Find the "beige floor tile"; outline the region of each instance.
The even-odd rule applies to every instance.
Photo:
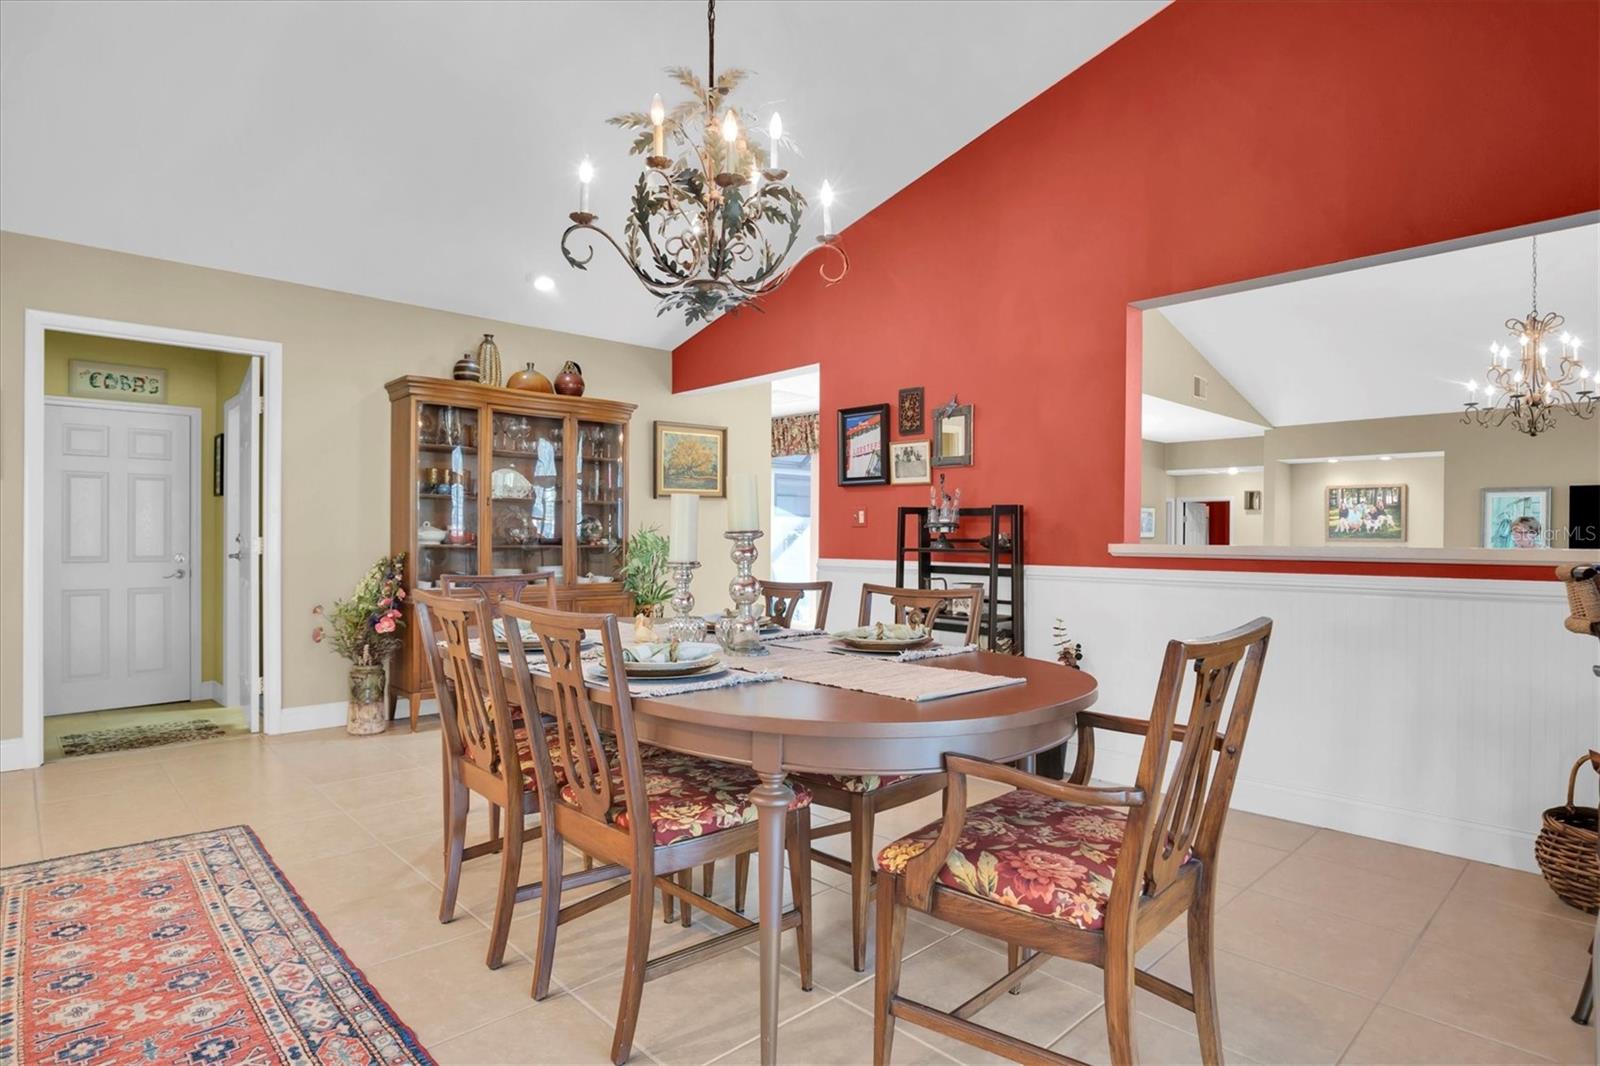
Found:
[[[829,888],[813,892],[813,976],[816,989],[832,992],[844,991],[860,982],[872,980],[875,955],[875,905],[872,911],[874,921],[869,923],[867,970],[859,974],[853,969],[851,901],[847,892]],[[951,934],[930,922],[908,920],[905,947],[908,956]],[[794,938],[786,933],[783,942],[783,964],[798,971],[798,952]]]
[[[415,802],[420,806],[431,806],[437,813],[442,803],[441,769],[437,767],[408,766],[369,775],[323,783],[319,787],[324,797],[342,809],[353,810],[403,802]]]
[[[871,1014],[857,1008],[842,998],[833,998],[785,1023],[779,1027],[779,1057],[781,1061],[804,1063],[814,1066],[858,1066],[873,1061],[873,1019]],[[897,1028],[891,1060],[900,1066],[927,1064],[946,1066],[953,1060],[918,1040],[911,1025]],[[715,1060],[715,1066],[741,1066],[760,1062],[759,1040],[754,1040]]]
[[[1470,861],[1460,879],[1452,890],[1451,895],[1522,907],[1548,915],[1594,924],[1595,918],[1563,902],[1538,874]]]
[[[351,812],[352,816],[375,837],[386,842],[430,833],[437,838],[442,836],[444,820],[442,796],[434,795],[426,798],[415,798],[376,806],[355,808]],[[488,803],[482,797],[473,796],[468,818],[467,838],[470,843],[488,838]]]
[[[952,1010],[1005,973],[1005,957],[960,936],[943,939],[904,961],[899,994],[939,1009]],[[1043,973],[1030,977],[1020,994],[1002,996],[974,1017],[975,1022],[1047,1047],[1098,1006],[1100,996]],[[998,1062],[994,1056],[927,1030],[916,1030],[918,1038],[963,1062]],[[866,981],[844,995],[862,1010],[874,1010],[875,983]]]
[[[44,857],[40,836],[33,830],[0,828],[0,867],[14,866],[38,861]]]
[[[478,1028],[427,1048],[442,1066],[565,1066],[574,1063],[608,1063],[613,1028],[569,994],[559,994]],[[636,1048],[631,1064],[652,1061]]]
[[[1193,1030],[1185,1031],[1177,1029],[1149,1016],[1136,1012],[1134,1016],[1134,1036],[1140,1061],[1173,1066],[1203,1063],[1198,1038]],[[1102,1006],[1077,1025],[1063,1038],[1054,1045],[1052,1050],[1096,1066],[1111,1062],[1106,1019]],[[1225,1046],[1224,1055],[1228,1063],[1248,1064],[1255,1061]]]
[[[465,937],[408,954],[365,968],[365,974],[402,1020],[412,1027],[426,1048],[442,1044],[446,1041],[529,1007],[533,965],[525,957],[508,951],[504,966],[492,971],[484,965],[484,944],[477,937]]]
[[[1217,863],[1217,877],[1220,882],[1238,888],[1248,887],[1288,856],[1289,852],[1236,838],[1223,840],[1220,845]]]
[[[34,796],[38,771],[33,769],[0,772],[0,804],[15,800],[21,802]]]
[[[634,1040],[656,1059],[665,1063],[706,1063],[759,1035],[759,959],[743,951],[733,951],[646,984]],[[575,989],[574,994],[609,1021],[616,1020],[622,980],[618,972]],[[791,1017],[829,997],[826,992],[801,992],[796,975],[785,969],[779,996],[779,1021]],[[555,975],[561,976],[559,957]]]
[[[1317,831],[1317,827],[1235,809],[1229,811],[1224,826],[1224,836],[1291,852],[1311,838]]]
[[[375,846],[337,855],[308,858],[297,856],[277,859],[278,864],[313,910],[331,909],[359,899],[388,895],[408,885],[426,883],[422,876],[384,846]]]
[[[1589,947],[1595,935],[1594,920],[1576,921],[1544,915],[1528,909],[1453,895],[1441,907],[1423,936],[1423,942],[1463,951],[1502,966],[1512,959],[1521,967],[1541,967],[1559,975],[1581,973],[1589,960]]]
[[[42,768],[37,787],[38,800],[41,807],[72,804],[85,809],[104,805],[104,797],[114,798],[113,807],[127,800],[137,802],[157,797],[178,798],[178,793],[161,764],[141,764],[95,768],[86,772],[68,763],[48,764]]]
[[[1379,999],[1409,955],[1414,937],[1248,889],[1216,918],[1216,943],[1220,949],[1372,999]]]
[[[627,901],[624,897],[559,927],[552,978],[555,983],[570,989],[586,989],[619,973],[626,962],[628,933]],[[648,956],[653,959],[725,933],[729,927],[715,919],[697,913],[688,929],[675,921],[671,925],[662,920],[659,894],[655,903]],[[542,903],[530,902],[517,907],[510,937],[511,946],[531,958],[537,951],[537,919]],[[701,963],[679,974],[705,974],[734,963],[734,957],[745,953],[738,950]],[[584,1000],[610,1018],[615,1017],[615,1002],[603,1006],[585,993]],[[583,890],[590,893],[602,890],[602,885]]]
[[[1379,1005],[1341,1061],[1362,1066],[1385,1066],[1397,1063],[1425,1063],[1453,1066],[1457,1064],[1514,1064],[1542,1063],[1550,1060],[1468,1033],[1463,1030],[1385,1006]]]
[[[46,829],[40,836],[44,857],[57,857],[137,843],[195,832],[201,828],[197,820],[187,812],[167,812],[149,813],[139,812],[115,821],[101,821],[85,824],[68,824]]]
[[[1347,867],[1403,879],[1451,887],[1467,865],[1465,860],[1433,852],[1322,828],[1299,849],[1302,853]]]
[[[1596,1029],[1575,1025],[1569,1018],[1583,975],[1581,970],[1564,975],[1545,970],[1486,964],[1482,955],[1421,943],[1383,999],[1385,1004],[1562,1062],[1594,1062]]]
[[[1411,880],[1347,867],[1297,851],[1272,868],[1251,886],[1253,890],[1323,911],[1387,928],[1411,936],[1419,935],[1447,895],[1448,887],[1438,882]]]
[[[1220,950],[1216,959],[1220,1026],[1224,1045],[1263,1063],[1333,1063],[1352,1040],[1375,1005],[1374,1001]],[[1192,1013],[1142,991],[1138,993],[1137,1009],[1189,1034],[1196,1028]],[[1187,989],[1190,985],[1188,958],[1183,953],[1173,952],[1164,957],[1151,972]]]
[[[268,821],[250,820],[246,823],[256,834],[273,859],[281,864],[341,855],[370,848],[379,842],[349,816],[341,812],[330,812],[311,817],[295,817]]]
[[[363,969],[395,957],[463,938],[472,938],[487,952],[489,929],[473,915],[462,913],[452,922],[440,923],[437,916],[439,900],[438,890],[429,884],[412,884],[403,888],[316,910],[318,917],[354,962]]]

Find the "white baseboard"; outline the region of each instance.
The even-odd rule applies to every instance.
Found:
[[[29,756],[25,739],[17,736],[16,738],[0,739],[0,772],[32,768],[37,765]]]
[[[347,701],[336,701],[326,703],[282,708],[276,727],[267,729],[268,733],[281,734],[342,727],[347,723],[348,707]],[[437,701],[424,700],[419,709],[419,716],[437,715]],[[397,713],[396,722],[403,717],[408,718],[408,708],[403,704]]]

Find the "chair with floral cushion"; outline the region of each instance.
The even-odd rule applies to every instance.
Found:
[[[1264,618],[1213,638],[1168,644],[1149,721],[1079,712],[1077,762],[1068,782],[1043,778],[1010,766],[953,754],[944,758],[947,778],[944,819],[887,845],[879,856],[874,1062],[888,1063],[897,1020],[907,1021],[1020,1062],[1073,1062],[970,1019],[1054,955],[1093,964],[1104,970],[1104,1001],[1111,1061],[1119,1066],[1137,1061],[1133,1005],[1135,986],[1194,1012],[1203,1061],[1222,1063],[1213,960],[1213,920],[1219,843],[1273,625]],[[1010,944],[1007,973],[953,1011],[941,1011],[898,994],[908,907]],[[1136,968],[1136,952],[1185,912],[1192,992]],[[1090,786],[1097,728],[1145,736],[1133,786]],[[968,809],[966,785],[970,776],[1013,786],[1015,790]],[[1189,673],[1194,675],[1187,720],[1176,722]],[[1171,745],[1179,745],[1169,776]]]
[[[847,820],[815,828],[812,839],[849,832],[852,857],[848,860],[814,848],[813,859],[851,876],[852,918],[852,958],[855,971],[866,970],[872,899],[874,833],[876,815],[933,794],[945,787],[942,774],[837,775],[833,774],[794,774],[810,791],[815,805],[849,813]],[[857,624],[870,624],[874,600],[881,596],[889,601],[894,622],[927,626],[955,604],[963,604],[967,617],[966,644],[976,643],[983,599],[982,587],[954,589],[918,589],[868,584],[863,586]],[[742,912],[748,878],[748,862],[736,863],[735,907]]]
[[[544,844],[544,869],[548,890],[540,913],[533,994],[540,1001],[549,995],[558,926],[619,898],[629,898],[628,943],[611,1058],[620,1066],[630,1056],[645,981],[751,942],[760,934],[758,924],[692,890],[685,874],[702,865],[758,850],[757,808],[749,797],[760,781],[749,769],[639,743],[615,616],[568,613],[506,601],[500,605],[521,706],[540,709],[552,722],[554,742],[533,748]],[[788,816],[787,837],[794,908],[783,915],[782,929],[796,928],[801,988],[812,988],[810,868],[803,860],[810,847],[809,793],[797,784]],[[649,959],[655,889],[733,925],[732,931],[654,959]],[[565,843],[600,861],[627,870],[630,880],[564,906],[560,902]],[[598,632],[603,678],[585,675],[583,642],[586,632]],[[544,654],[544,668],[530,669],[517,622],[527,622]],[[611,746],[601,739],[607,732],[615,738]]]
[[[470,648],[479,635],[490,632],[492,611],[485,595],[475,590],[467,594],[416,593],[418,629],[434,638],[422,641],[439,705],[444,756],[444,880],[439,921],[453,921],[463,862],[488,854],[501,854],[501,873],[486,962],[491,969],[502,965],[514,905],[541,895],[541,884],[518,885],[524,841],[539,839],[542,826],[524,828],[525,816],[539,812],[533,768],[532,744],[520,718],[508,700],[500,671],[483,669]],[[491,817],[489,840],[466,845],[466,825],[473,793],[488,801],[492,815],[504,812],[504,818]],[[619,867],[608,871],[585,870],[566,879],[571,886],[622,876],[627,872]]]

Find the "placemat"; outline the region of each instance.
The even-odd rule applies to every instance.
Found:
[[[885,658],[835,654],[797,648],[780,644],[771,647],[769,655],[752,660],[726,659],[736,670],[777,672],[786,679],[852,690],[915,702],[922,702],[995,689],[1025,683],[1025,678],[988,674],[964,670],[929,668]]]
[[[858,650],[842,646],[827,634],[799,634],[785,639],[783,646],[828,653],[887,661],[910,662],[963,654],[978,650],[977,644],[954,645],[946,644],[935,644],[903,651],[892,655]]]
[[[782,675],[773,671],[747,670],[743,668],[731,668],[713,677],[696,677],[651,679],[627,678],[629,695],[636,698],[662,697],[780,680]],[[585,666],[585,678],[591,687],[603,687],[607,684],[603,671],[597,662]],[[548,665],[529,663],[533,672],[549,676]]]

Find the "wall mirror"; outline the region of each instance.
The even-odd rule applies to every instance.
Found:
[[[1156,518],[1140,525],[1144,544],[1318,547],[1350,543],[1409,548],[1600,548],[1600,414],[1579,417],[1593,406],[1600,336],[1600,225],[1590,217],[1491,237],[1226,291],[1146,304],[1142,316],[1142,512]],[[1530,436],[1531,405],[1499,421],[1521,363],[1520,340],[1507,320],[1527,320],[1535,302],[1541,321],[1553,311],[1565,319],[1539,339],[1554,414]]]

